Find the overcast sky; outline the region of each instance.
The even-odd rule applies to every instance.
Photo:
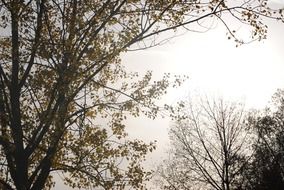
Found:
[[[200,93],[224,97],[226,99],[243,101],[248,108],[255,108],[260,109],[266,106],[274,92],[279,88],[284,88],[284,24],[279,22],[269,23],[269,28],[268,39],[258,42],[243,45],[237,48],[235,42],[228,40],[226,36],[226,31],[220,23],[213,29],[205,33],[195,33],[189,32],[168,42],[167,44],[146,50],[134,52],[129,52],[122,56],[122,60],[128,69],[142,73],[148,70],[153,70],[154,77],[159,78],[165,72],[170,72],[174,74],[185,74],[189,76],[189,80],[179,89],[171,90],[163,99],[168,103],[173,103],[184,98],[190,94]],[[158,150],[150,156],[147,163],[151,167],[160,161],[169,144],[168,133],[170,122],[168,118],[153,120],[155,121],[144,118],[141,118],[128,121],[128,129],[130,136],[140,138],[148,141],[157,140]],[[278,2],[277,6],[281,5],[281,0],[272,0]]]
[[[190,32],[178,37],[163,45],[143,51],[131,52],[122,55],[122,61],[129,70],[142,73],[148,70],[152,70],[155,78],[161,77],[164,72],[170,72],[174,74],[185,74],[189,76],[189,79],[180,89],[170,90],[163,100],[169,103],[173,103],[184,98],[189,94],[193,94],[197,92],[222,96],[227,99],[244,101],[248,108],[262,108],[266,105],[277,88],[284,88],[284,24],[274,22],[269,24],[269,28],[268,39],[260,42],[255,42],[241,46],[236,49],[234,41],[227,40],[226,31],[220,23],[213,29],[205,33],[194,33]],[[169,144],[168,135],[168,130],[170,123],[168,118],[153,120],[142,118],[128,121],[128,127],[129,135],[134,138],[139,138],[148,141],[157,140],[158,149],[154,153],[150,155],[147,164],[151,167],[159,163]],[[284,6],[284,0],[270,0],[277,6]],[[55,189],[61,189],[63,186],[58,182]]]

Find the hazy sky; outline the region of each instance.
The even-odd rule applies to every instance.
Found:
[[[174,74],[187,74],[190,78],[180,89],[170,90],[163,100],[169,103],[173,103],[184,98],[189,94],[197,92],[223,96],[227,99],[238,100],[244,101],[247,107],[262,108],[266,105],[270,98],[277,88],[284,88],[284,24],[274,22],[269,24],[269,28],[268,39],[260,42],[255,42],[241,46],[236,49],[234,41],[227,40],[226,31],[219,23],[216,28],[204,33],[194,33],[190,32],[171,40],[167,44],[146,50],[126,53],[122,57],[123,62],[129,70],[141,72],[141,74],[147,70],[153,70],[154,76],[157,79],[162,76],[164,72],[170,72]],[[158,163],[169,144],[168,135],[168,129],[170,122],[168,118],[153,120],[142,118],[128,121],[128,127],[129,135],[134,138],[139,138],[148,141],[157,140],[158,150],[149,156],[147,163],[150,167]],[[271,0],[279,6],[284,5],[284,0]],[[62,185],[58,183],[55,189],[61,189]]]
[[[218,24],[216,28],[204,33],[188,33],[172,40],[167,44],[150,49],[136,52],[129,52],[122,56],[124,62],[129,70],[142,72],[149,70],[153,70],[155,78],[159,78],[165,72],[170,72],[174,74],[187,74],[190,78],[181,88],[170,91],[163,99],[168,103],[173,103],[184,98],[189,94],[193,94],[197,92],[219,96],[222,96],[227,99],[244,101],[248,108],[262,108],[267,104],[270,99],[272,94],[279,88],[284,88],[284,24],[277,22],[269,23],[269,28],[268,39],[259,42],[255,42],[235,48],[235,42],[226,39],[226,31],[222,25]],[[168,129],[170,122],[168,118],[153,120],[155,121],[144,118],[139,118],[128,122],[128,131],[131,136],[143,139],[147,141],[153,140],[157,140],[158,149],[150,156],[147,162],[151,167],[160,161],[162,156],[169,144],[168,133]]]

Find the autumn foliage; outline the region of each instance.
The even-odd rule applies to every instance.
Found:
[[[267,30],[261,19],[264,17],[282,20],[282,12],[272,10],[267,5],[267,1],[247,1],[241,2],[213,0],[209,1],[145,0],[0,0],[0,25],[1,29],[0,48],[0,149],[0,185],[6,189],[28,190],[48,189],[53,186],[52,172],[61,173],[66,184],[72,187],[98,187],[106,189],[123,189],[127,186],[138,189],[143,187],[143,181],[148,179],[150,173],[140,165],[146,154],[154,149],[154,144],[146,144],[138,140],[129,140],[125,131],[124,121],[130,116],[137,117],[142,114],[154,119],[161,108],[154,103],[166,92],[167,87],[180,85],[184,77],[171,78],[168,73],[159,81],[153,81],[151,72],[139,77],[137,73],[128,73],[121,63],[120,54],[131,49],[145,49],[159,44],[156,38],[158,34],[182,27],[187,27],[204,19],[216,18],[222,21],[228,29],[228,35],[240,43],[234,30],[222,19],[228,16],[250,26],[254,39],[264,38]]]

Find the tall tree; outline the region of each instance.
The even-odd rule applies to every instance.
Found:
[[[252,37],[258,39],[264,38],[267,30],[262,21],[263,17],[283,20],[282,12],[269,9],[266,0],[258,1],[250,0],[241,2],[218,0],[203,1],[153,0],[13,0],[0,0],[0,25],[1,29],[0,48],[0,119],[1,131],[0,138],[1,154],[0,183],[7,189],[25,190],[29,189],[36,190],[51,187],[51,173],[55,171],[69,174],[65,178],[66,183],[74,187],[86,187],[90,185],[96,187],[123,189],[127,185],[137,188],[141,188],[141,183],[148,173],[144,171],[140,164],[140,160],[153,146],[137,141],[127,141],[123,123],[128,114],[136,117],[142,113],[154,119],[159,109],[153,102],[162,95],[170,84],[168,75],[156,82],[151,81],[151,71],[138,80],[136,73],[127,73],[120,60],[120,54],[130,49],[144,49],[159,44],[156,38],[159,33],[171,30],[207,19],[217,18],[221,20],[228,29],[230,36],[236,38],[236,32],[222,19],[228,16],[251,26]],[[128,165],[122,170],[118,168],[122,158],[128,159]],[[177,78],[175,82],[179,85],[181,79]]]
[[[280,190],[284,188],[284,90],[278,90],[274,95],[272,99],[272,105],[263,112],[258,113],[251,116],[249,120],[250,125],[252,129],[254,129],[255,136],[257,137],[254,143],[253,148],[254,151],[253,158],[246,167],[246,170],[244,170],[243,174],[245,181],[244,185],[244,189],[259,190],[269,190],[271,189]]]
[[[200,104],[187,104],[183,110],[185,114],[182,119],[177,120],[170,129],[170,135],[172,148],[171,151],[171,158],[165,161],[166,164],[159,169],[163,189],[204,189],[227,190],[238,189],[241,185],[241,174],[246,162],[248,137],[247,134],[243,106],[238,104],[226,102],[222,100],[216,100],[210,101],[207,99],[200,101]]]

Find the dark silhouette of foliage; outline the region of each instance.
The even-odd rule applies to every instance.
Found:
[[[278,90],[273,97],[272,102],[274,104],[263,113],[261,115],[257,114],[251,117],[249,121],[251,126],[254,130],[257,137],[253,146],[254,153],[251,161],[244,172],[245,183],[243,189],[260,190],[279,190],[284,189],[284,116],[284,90]]]
[[[226,26],[230,38],[235,39],[238,44],[243,42],[237,38],[237,33],[229,22],[225,22],[227,18],[236,19],[238,23],[248,25],[255,41],[266,37],[267,27],[261,19],[266,18],[283,20],[282,10],[273,10],[267,6],[267,0],[258,1],[252,0],[243,1],[205,0],[192,1],[188,0],[0,0],[0,7],[0,129],[0,183],[5,189],[30,190],[49,189],[53,186],[52,173],[57,172],[62,174],[66,184],[72,187],[84,188],[91,187],[108,189],[143,188],[143,181],[148,179],[149,173],[140,165],[146,154],[154,149],[154,145],[135,140],[128,140],[125,130],[124,121],[130,116],[137,117],[142,114],[154,119],[161,108],[155,104],[155,100],[160,98],[171,85],[179,86],[184,78],[176,77],[172,84],[168,73],[160,81],[153,81],[151,71],[139,77],[137,73],[128,73],[122,64],[120,58],[121,53],[131,50],[139,50],[159,45],[158,34],[182,27],[186,29],[193,23],[197,24],[204,19],[220,20]]]

